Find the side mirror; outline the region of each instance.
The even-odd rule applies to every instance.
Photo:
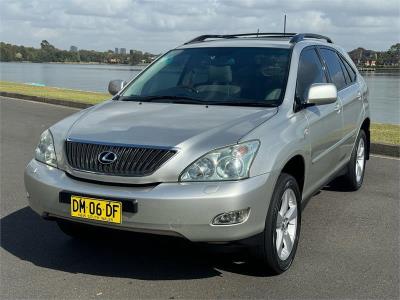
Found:
[[[316,84],[312,84],[308,92],[308,96],[307,99],[306,104],[311,105],[323,105],[332,103],[336,102],[337,98],[337,89],[335,85],[330,83],[320,83]]]
[[[112,95],[116,95],[126,84],[126,82],[122,80],[113,80],[109,82],[108,88],[108,92]]]

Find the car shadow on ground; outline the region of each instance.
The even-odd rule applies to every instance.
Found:
[[[329,191],[340,192],[353,192],[355,191],[351,189],[346,182],[346,179],[342,176],[340,177],[338,177],[333,180],[324,187],[323,186],[323,190]]]
[[[100,234],[96,234],[95,238],[87,240],[80,240],[71,238],[62,233],[55,222],[43,220],[32,211],[28,206],[1,219],[1,247],[18,258],[32,263],[41,267],[73,273],[79,273],[103,276],[150,280],[171,280],[204,278],[220,276],[222,270],[245,275],[258,276],[272,276],[269,272],[252,263],[247,253],[240,248],[192,243],[180,238],[106,230],[100,230]]]

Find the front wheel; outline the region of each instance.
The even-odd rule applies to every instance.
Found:
[[[300,203],[301,196],[298,184],[294,177],[283,172],[279,177],[274,190],[266,220],[264,232],[264,237],[258,248],[258,252],[259,257],[267,268],[276,274],[279,274],[289,269],[294,259],[299,239],[301,220],[301,212]]]

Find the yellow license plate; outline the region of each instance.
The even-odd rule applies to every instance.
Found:
[[[118,223],[119,225],[122,221],[122,202],[113,201],[102,199],[96,199],[87,197],[71,195],[71,216],[81,218],[95,220],[105,222]]]

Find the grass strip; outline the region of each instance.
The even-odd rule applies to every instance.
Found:
[[[27,84],[11,82],[4,81],[0,81],[0,91],[25,95],[55,99],[71,101],[76,102],[80,102],[92,104],[96,104],[101,102],[112,97],[110,94],[104,93],[84,91],[69,89],[50,87],[35,86]]]
[[[400,145],[400,125],[386,124],[375,123],[371,124],[371,138],[372,142],[377,143],[383,143],[396,145]]]

